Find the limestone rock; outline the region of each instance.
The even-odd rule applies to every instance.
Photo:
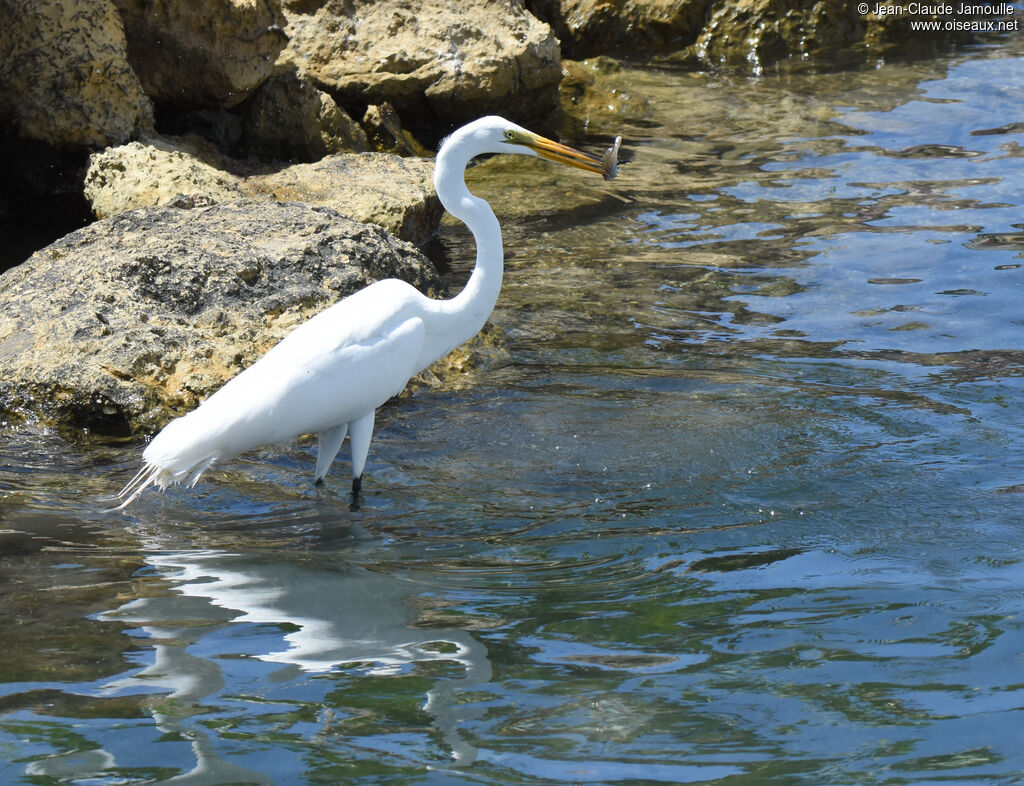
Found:
[[[153,109],[127,59],[125,36],[120,17],[110,0],[0,0],[0,121],[22,137],[41,141],[60,148],[75,147],[100,148],[128,140],[139,130],[153,127]]]
[[[911,31],[910,20],[939,19],[934,15],[893,14],[881,18],[857,10],[861,3],[850,0],[526,0],[530,12],[551,25],[561,42],[563,57],[584,58],[613,52],[633,56],[642,51],[676,52],[680,61],[759,65],[795,56],[833,55],[836,50],[862,43],[874,48],[921,46],[951,36],[946,31]],[[940,8],[942,4],[919,4],[926,9]]]
[[[970,41],[978,38],[977,31],[965,30],[957,31],[945,29],[944,22],[955,21],[962,23],[974,21],[981,24],[980,30],[985,30],[984,25],[1001,15],[991,9],[999,9],[1001,4],[969,3],[921,3],[915,7],[925,13],[891,13],[881,17],[871,12],[864,18],[867,28],[863,42],[869,47],[883,51],[894,49],[904,54],[909,50],[921,53],[952,40]],[[940,22],[936,29],[928,30],[920,28],[919,22]],[[909,11],[912,6],[891,2],[883,4]],[[943,5],[952,10],[947,17],[933,11],[943,10]],[[1018,6],[1012,19],[1018,19],[1020,11]]]
[[[312,164],[295,165],[275,173],[248,178],[242,185],[242,190],[252,195],[267,194],[279,200],[296,201],[328,206],[353,219],[376,224],[386,228],[400,238],[424,247],[437,231],[443,210],[433,188],[433,161],[419,158],[403,158],[385,153],[335,154]]]
[[[882,50],[895,45],[905,54],[911,47],[920,50],[931,48],[935,43],[952,38],[970,39],[971,33],[953,33],[942,28],[933,31],[911,30],[911,21],[940,21],[945,18],[932,13],[912,14],[895,14],[881,17],[861,12],[853,0],[771,0],[718,0],[710,12],[705,27],[695,44],[696,54],[704,61],[760,64],[794,56],[830,55],[845,47],[862,44],[874,50]],[[942,4],[920,4],[922,9],[940,9]],[[961,17],[961,21],[973,18],[968,14]]]
[[[279,69],[257,89],[247,102],[244,111],[246,120],[242,143],[245,154],[264,160],[314,162],[333,152],[366,152],[368,144],[365,132],[327,93],[317,89],[307,76],[294,66]]]
[[[286,43],[283,27],[285,22],[278,0],[222,0],[208,3],[197,0],[114,0],[122,16],[127,37],[129,60],[153,101],[176,108],[195,108],[237,105],[269,76],[278,55]]]
[[[34,254],[28,261],[0,276],[0,412],[16,418],[31,415],[65,426],[123,435],[151,431],[195,405],[260,356],[300,322],[374,280],[390,276],[405,279],[425,292],[438,284],[434,267],[421,253],[378,228],[350,221],[328,208],[246,199],[216,205],[203,197],[183,197],[165,206],[130,211],[80,229]]]
[[[149,138],[91,156],[84,189],[97,217],[105,218],[129,209],[164,204],[179,194],[204,195],[221,202],[246,196],[330,206],[352,219],[379,225],[404,240],[425,247],[437,230],[442,210],[432,186],[433,162],[424,159],[406,158],[385,154],[336,154],[313,164],[294,165],[275,171],[242,174],[246,165],[219,155],[213,146],[194,138]]]
[[[240,178],[219,167],[220,160],[212,145],[197,138],[165,138],[150,136],[116,148],[111,148],[91,156],[85,179],[85,195],[98,219],[107,218],[132,209],[167,203],[178,195],[202,195],[219,202],[241,197]]]
[[[450,130],[465,121],[492,111],[526,119],[544,116],[557,106],[557,88],[560,78],[558,44],[550,28],[527,12],[519,0],[445,0],[417,5],[404,0],[331,0],[309,3],[299,1],[287,3],[289,47],[303,60],[320,87],[336,96],[341,103],[363,106],[388,102],[409,122],[414,118],[419,126],[434,125]]]
[[[700,31],[711,0],[585,0],[527,0],[528,8],[541,19],[550,24],[559,38],[564,57],[583,58],[611,52],[635,53],[644,50],[663,50],[681,47],[692,43]]]

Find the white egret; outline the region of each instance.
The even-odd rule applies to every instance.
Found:
[[[502,118],[491,115],[458,129],[442,143],[435,162],[434,184],[442,205],[470,228],[477,245],[476,264],[464,289],[451,300],[433,300],[399,279],[383,279],[351,295],[304,322],[251,366],[232,379],[193,411],[169,423],[143,451],[144,466],[117,496],[123,509],[151,485],[195,484],[206,470],[258,446],[286,441],[304,433],[317,433],[319,442],[314,481],[319,486],[348,434],[351,449],[353,502],[357,499],[371,439],[376,408],[402,391],[411,377],[478,333],[491,313],[500,291],[503,271],[503,252],[500,225],[487,202],[469,193],[463,174],[470,160],[478,155],[507,153],[538,156],[612,178],[616,173],[617,144],[602,160],[533,133]]]

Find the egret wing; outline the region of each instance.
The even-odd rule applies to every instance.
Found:
[[[425,297],[409,284],[395,279],[387,279],[377,282],[353,294],[305,321],[267,352],[256,365],[270,361],[287,365],[301,366],[316,363],[317,359],[347,347],[371,343],[387,335],[409,318],[422,313]]]
[[[315,355],[307,352],[301,364],[291,357],[264,365],[257,363],[219,391],[221,402],[212,397],[204,406],[215,405],[245,438],[239,444],[239,452],[258,445],[282,441],[303,433],[319,432],[357,419],[402,391],[413,373],[425,332],[422,320],[414,316],[384,333],[356,343],[349,343]]]
[[[231,380],[194,411],[168,425],[147,448],[144,457],[177,475],[192,467],[225,461],[254,447],[288,440],[299,434],[323,431],[359,418],[402,390],[413,373],[425,338],[424,322],[413,314],[422,295],[404,282],[382,281],[359,292],[305,322],[254,364]]]

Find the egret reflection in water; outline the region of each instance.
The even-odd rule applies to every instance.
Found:
[[[436,661],[464,671],[465,677],[440,677],[424,692],[423,709],[433,717],[456,762],[470,764],[477,753],[458,733],[459,724],[477,711],[459,704],[458,693],[463,686],[476,686],[490,681],[490,669],[486,649],[466,631],[414,628],[415,610],[409,605],[410,585],[389,576],[345,565],[329,571],[308,569],[298,565],[218,551],[151,554],[146,561],[173,587],[172,594],[133,600],[102,618],[132,624],[141,635],[140,645],[153,646],[153,662],[138,672],[106,685],[106,692],[169,690],[153,703],[194,709],[224,690],[227,682],[217,657],[192,655],[191,649],[213,636],[212,629],[228,636],[234,647],[252,635],[252,652],[230,650],[233,656],[280,664],[285,670],[271,680],[302,680],[300,673],[325,673],[341,667],[355,667],[363,676],[393,676],[412,666]],[[182,731],[181,709],[173,713],[153,712],[161,729]],[[196,751],[203,759],[212,756],[208,749],[197,747]],[[279,650],[269,644],[275,638],[282,644]],[[243,630],[241,638],[231,636],[232,630]],[[326,714],[322,720],[325,727],[331,724]]]

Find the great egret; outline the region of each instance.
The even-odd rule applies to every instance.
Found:
[[[503,251],[500,225],[487,202],[471,194],[463,178],[468,162],[478,155],[507,153],[537,156],[614,178],[618,143],[600,159],[538,135],[500,117],[490,115],[458,129],[442,143],[435,164],[434,184],[442,205],[470,228],[477,245],[476,263],[466,286],[450,300],[432,300],[397,278],[381,280],[345,298],[302,324],[253,364],[223,386],[195,410],[169,423],[144,449],[144,466],[116,497],[123,509],[151,485],[195,484],[206,470],[258,446],[286,441],[304,433],[318,433],[318,451],[314,479],[319,486],[348,434],[351,448],[353,501],[357,500],[373,430],[376,408],[402,391],[410,378],[480,331],[499,296],[503,270]]]

